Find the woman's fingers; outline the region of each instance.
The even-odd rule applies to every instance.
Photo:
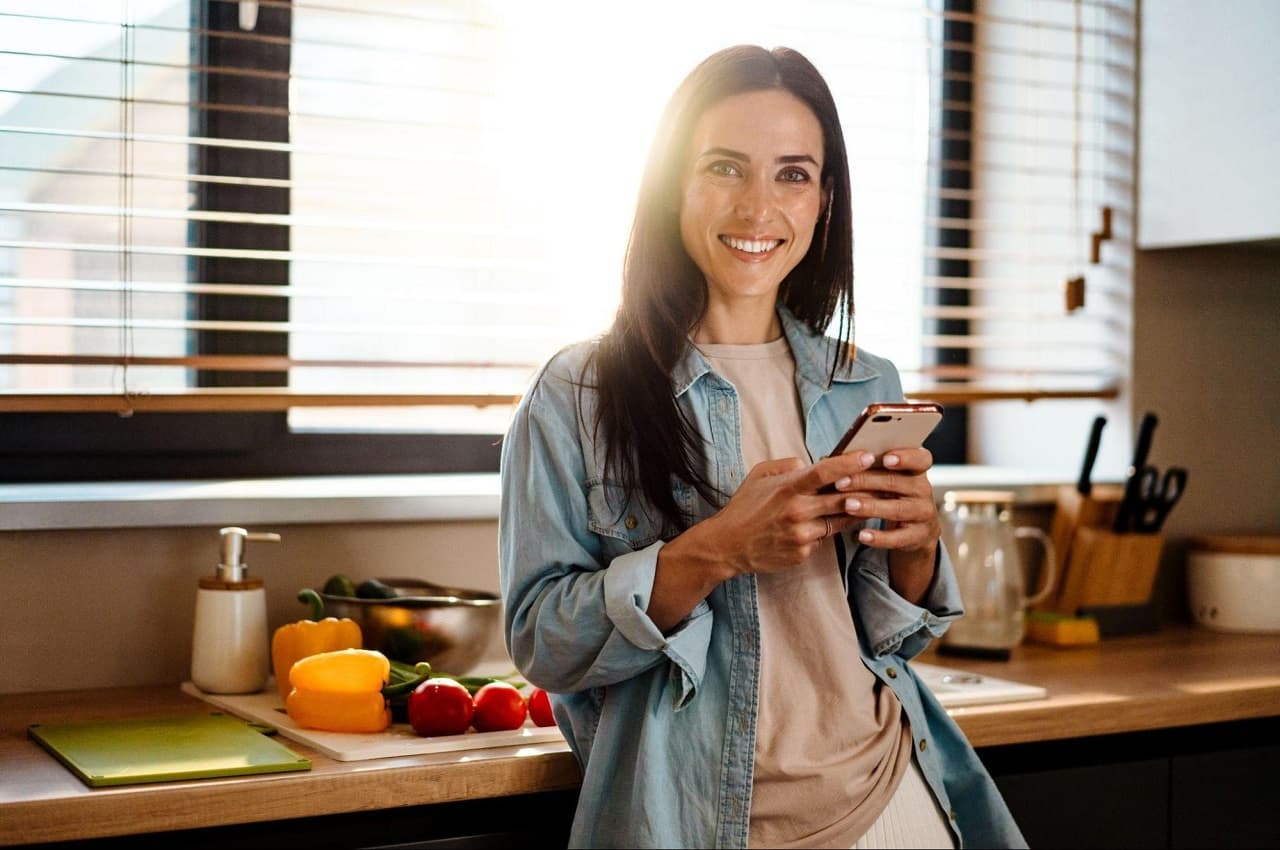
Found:
[[[924,472],[932,467],[932,454],[925,448],[909,448],[892,450],[884,455],[882,463],[886,469],[902,472]]]
[[[823,458],[797,474],[794,481],[794,485],[796,493],[813,494],[824,491],[848,489],[858,474],[867,469],[874,461],[874,457],[870,453],[862,452]]]
[[[936,514],[936,508],[930,500],[911,498],[882,498],[872,493],[848,494],[839,508],[850,515],[860,517],[875,517],[897,522],[929,522]]]
[[[748,471],[747,480],[792,473],[806,468],[806,463],[797,457],[790,457],[759,462]]]
[[[858,539],[861,543],[878,548],[895,549],[914,549],[934,546],[938,538],[928,525],[912,523],[888,529],[861,529],[858,534]]]
[[[932,453],[922,448],[892,450],[883,456],[884,468],[868,469],[854,474],[838,488],[844,499],[839,508],[856,521],[873,518],[883,520],[883,529],[865,528],[859,531],[858,540],[864,544],[891,549],[914,549],[934,545],[940,532],[937,510],[927,473],[932,465]]]

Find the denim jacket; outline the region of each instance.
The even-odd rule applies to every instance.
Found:
[[[500,567],[508,651],[523,676],[551,693],[554,715],[584,773],[570,845],[588,847],[746,847],[748,838],[760,656],[755,577],[747,573],[722,583],[669,633],[663,634],[646,614],[663,536],[658,515],[603,475],[604,448],[593,439],[595,401],[589,364],[594,342],[567,347],[548,362],[524,396],[503,444],[501,464]],[[859,545],[854,527],[843,534],[847,561],[839,565],[861,645],[848,664],[863,664],[897,695],[909,723],[922,772],[962,847],[1027,846],[999,793],[965,737],[907,663],[962,614],[953,567],[941,546],[934,582],[918,607],[890,588],[886,550]],[[829,381],[834,339],[816,335],[780,307],[779,315],[794,358],[807,447],[813,459],[825,456],[865,404],[903,398],[897,371],[890,362],[861,351]],[[734,389],[690,346],[672,374],[677,401],[705,437],[709,479],[722,493],[733,493],[744,477],[739,440],[739,403]],[[716,512],[686,483],[673,483],[676,501],[700,520]]]

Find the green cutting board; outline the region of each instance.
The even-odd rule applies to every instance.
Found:
[[[27,733],[93,788],[151,782],[307,770],[312,763],[264,734],[256,728],[226,715],[216,713],[165,718],[62,724],[32,724]]]

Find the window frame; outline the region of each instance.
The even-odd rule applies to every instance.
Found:
[[[289,430],[287,411],[267,413],[150,413],[124,417],[111,413],[16,413],[6,415],[0,438],[1,480],[20,483],[337,475],[497,472],[501,434],[320,433]],[[238,4],[209,0],[195,0],[192,9],[192,65],[198,69],[245,63],[245,51],[262,51],[253,61],[256,67],[289,68],[289,45],[216,37],[218,30],[238,31]],[[197,70],[191,76],[191,96],[200,104],[238,103],[288,108],[288,82],[259,78],[213,74]],[[196,107],[192,109],[192,135],[288,141],[288,117]],[[201,172],[289,178],[289,154],[195,145],[196,168]],[[289,229],[221,223],[192,222],[189,240],[195,246],[289,250]],[[190,260],[192,280],[288,284],[288,262],[198,257]],[[194,186],[198,209],[247,209],[288,214],[289,190],[250,188],[203,183]],[[191,313],[201,318],[288,321],[288,299],[192,296]],[[202,332],[192,335],[197,353],[287,353],[287,335]],[[956,404],[927,444],[937,463],[964,464],[967,455],[967,408]],[[286,5],[261,7],[254,32],[271,35],[290,34],[292,10]],[[948,19],[935,22],[945,35],[938,44],[973,43],[973,24]],[[236,374],[238,385],[280,386],[287,380],[281,371]],[[970,143],[941,137],[942,162],[970,161]],[[968,168],[947,168],[937,171],[938,186],[969,186]],[[944,108],[931,118],[946,128],[969,125],[969,112]],[[972,84],[943,80],[947,101],[972,100]],[[972,52],[939,46],[944,67],[972,62]],[[968,231],[940,228],[935,235],[941,245],[968,245]],[[217,386],[225,374],[201,371],[194,377],[198,386]],[[937,260],[934,274],[963,274],[953,260]],[[973,0],[945,0],[945,10],[973,12]],[[968,303],[967,292],[949,289],[940,304]],[[931,320],[935,332],[964,332],[951,320]],[[969,202],[941,200],[938,215],[950,215]]]
[[[972,73],[974,65],[975,21],[940,16],[930,22],[943,73],[936,83],[940,108],[933,117],[942,131],[936,135],[934,159],[941,164],[935,188],[971,190],[973,151],[971,142],[973,93]],[[933,453],[935,463],[964,464],[968,459],[969,409],[967,404],[948,405],[943,420],[924,445]],[[940,193],[930,202],[928,214],[942,222],[952,219],[970,219],[972,204],[967,198],[947,198]],[[933,277],[968,277],[972,271],[968,259],[937,257],[926,260],[926,275]],[[938,247],[967,249],[973,246],[969,229],[948,227],[940,223],[931,236]],[[967,336],[971,330],[968,319],[934,318],[927,321],[926,334]],[[969,289],[933,289],[931,304],[939,306],[966,307],[971,305]],[[930,366],[966,366],[970,363],[969,350],[960,348],[934,350]],[[975,15],[975,0],[944,0],[943,11]],[[961,72],[965,79],[947,78],[946,72]],[[938,378],[938,383],[945,384],[948,379]],[[962,131],[959,135],[945,131]]]

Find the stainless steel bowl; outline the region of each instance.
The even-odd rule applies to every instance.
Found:
[[[501,601],[498,595],[482,591],[445,587],[424,580],[407,578],[378,578],[397,592],[397,598],[371,599],[322,594],[326,616],[351,619],[361,626],[364,648],[380,651],[389,658],[411,663],[426,661],[437,671],[458,675],[467,673],[481,659],[500,621]]]

